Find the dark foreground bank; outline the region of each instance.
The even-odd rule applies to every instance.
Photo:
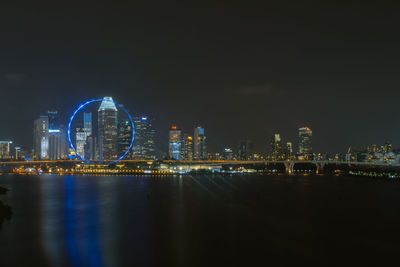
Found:
[[[0,200],[0,231],[5,220],[9,220],[11,219],[12,211],[10,206],[6,205]],[[5,187],[0,187],[0,195],[4,195],[7,193],[8,189],[4,188]]]

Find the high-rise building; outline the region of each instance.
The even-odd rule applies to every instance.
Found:
[[[306,127],[301,127],[303,128],[299,128],[299,154],[299,159],[307,160],[311,160],[313,158],[312,145],[312,131],[310,128]]]
[[[59,129],[60,124],[59,123],[58,111],[57,110],[53,111],[49,110],[48,112],[47,110],[47,114],[49,121],[49,130],[55,130]]]
[[[62,127],[58,128],[60,129],[49,129],[48,131],[49,149],[48,151],[50,160],[55,160],[67,158],[67,141],[66,130]]]
[[[47,113],[48,121],[48,158],[51,160],[55,160],[62,159],[67,157],[67,147],[68,149],[67,141],[66,128],[62,127],[59,121],[58,110],[50,111],[50,109]]]
[[[252,154],[253,142],[250,140],[244,140],[239,143],[238,156],[238,158],[241,160],[247,160],[251,159]]]
[[[17,146],[13,149],[15,149],[15,159],[17,160],[23,157],[24,155],[23,156],[23,151],[21,147]]]
[[[223,155],[224,160],[233,160],[233,150],[230,148],[224,148]]]
[[[194,129],[194,156],[193,156],[195,160],[198,160],[207,159],[206,141],[206,137],[204,132],[204,128],[203,128],[199,126]]]
[[[182,153],[181,158],[184,160],[193,160],[193,137],[186,134],[183,134],[182,141],[182,147],[181,151]]]
[[[169,158],[179,160],[181,160],[181,149],[182,143],[181,134],[181,130],[178,130],[176,126],[172,126],[171,130],[169,132]]]
[[[124,119],[119,121],[118,126],[118,157],[120,157],[126,153],[127,151],[127,158],[130,158],[130,152],[129,150],[132,139],[132,134],[133,134],[131,122],[129,119]]]
[[[85,158],[88,160],[92,161],[96,159],[97,148],[96,143],[97,145],[97,138],[91,135],[86,138],[85,151]]]
[[[92,114],[91,112],[87,113],[85,111],[84,116],[84,132],[85,132],[87,137],[91,135],[92,135]]]
[[[99,158],[103,163],[103,160],[113,160],[117,159],[118,151],[118,138],[117,119],[117,115],[118,111],[112,98],[110,97],[104,97],[98,110],[98,138]]]
[[[286,159],[292,159],[293,157],[293,147],[292,142],[287,142],[286,145]]]
[[[88,138],[88,137],[92,135],[93,130],[92,129],[92,113],[88,113],[84,112],[83,115],[83,127],[80,127],[76,128],[76,150],[77,152],[82,158],[89,159],[88,156],[89,156],[93,159],[93,155],[94,157],[93,151],[89,151],[87,146]]]
[[[152,120],[149,117],[143,116],[137,117],[133,118],[135,130],[134,141],[132,151],[133,158],[138,159],[155,159],[155,131],[152,124]]]
[[[10,159],[12,157],[11,153],[11,149],[12,141],[0,141],[0,159]]]
[[[34,137],[33,143],[34,157],[38,160],[48,159],[49,157],[49,120],[48,116],[40,116],[40,118],[36,119],[34,122],[34,128],[33,139]]]
[[[270,142],[271,148],[271,160],[275,160],[274,161],[278,160],[282,160],[284,156],[283,155],[283,151],[280,134],[274,134],[271,139],[271,144]]]
[[[85,148],[87,136],[84,128],[76,128],[76,150],[79,155],[83,158],[85,158]]]

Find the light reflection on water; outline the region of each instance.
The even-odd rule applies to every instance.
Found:
[[[43,176],[40,185],[40,192],[39,196],[41,200],[40,214],[42,239],[42,245],[52,266],[60,266],[64,265],[75,266],[117,266],[119,262],[117,247],[117,237],[124,234],[119,227],[124,223],[118,219],[119,205],[129,205],[129,203],[120,203],[120,199],[114,190],[119,191],[115,187],[122,182],[108,177],[99,178],[93,183],[93,177],[78,177],[69,175],[64,177],[52,176]],[[148,214],[147,205],[148,201],[141,199],[140,208],[135,211],[135,220],[139,228],[133,229],[133,232],[147,233],[149,227],[146,223]],[[141,178],[139,195],[146,195],[146,188],[148,180]],[[146,246],[146,240],[143,240],[142,248]]]
[[[262,176],[258,175],[238,176],[173,176],[169,177],[131,176],[61,176],[45,175],[38,177],[2,175],[0,179],[0,184],[11,189],[4,201],[12,206],[14,214],[10,223],[5,224],[0,232],[0,266],[212,266],[239,266],[269,263],[275,266],[307,264],[321,266],[329,259],[334,263],[351,263],[359,265],[363,262],[370,264],[381,263],[400,250],[398,228],[400,217],[397,207],[400,200],[400,183],[395,182],[351,177],[323,176]]]

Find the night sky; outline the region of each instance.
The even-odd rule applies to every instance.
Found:
[[[205,129],[209,150],[216,152],[227,146],[235,148],[241,139],[253,139],[257,151],[266,153],[271,135],[277,131],[285,141],[293,141],[297,145],[297,128],[307,125],[312,128],[314,135],[314,147],[315,151],[344,152],[350,144],[358,146],[391,141],[395,147],[400,147],[400,44],[398,7],[391,2],[374,1],[377,3],[343,1],[339,3],[326,1],[276,1],[209,3],[194,1],[175,3],[168,1],[124,4],[113,1],[100,1],[86,5],[55,1],[45,5],[32,1],[19,5],[0,4],[1,39],[0,44],[0,139],[10,139],[23,146],[32,146],[33,120],[50,109],[58,109],[66,119],[78,104],[88,99],[108,95],[126,106],[133,114],[153,116],[158,136],[158,148],[167,152],[167,136],[170,126],[174,124],[192,135],[194,126],[202,125]]]

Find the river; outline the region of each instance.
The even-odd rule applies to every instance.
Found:
[[[0,175],[0,185],[10,190],[6,196],[1,196],[0,200],[12,207],[12,219],[4,223],[0,231],[0,266],[267,266],[294,266],[298,265],[319,266],[337,266],[384,265],[397,258],[400,251],[400,182],[348,176],[298,176],[276,175],[190,176],[68,176],[46,175],[38,176]]]

